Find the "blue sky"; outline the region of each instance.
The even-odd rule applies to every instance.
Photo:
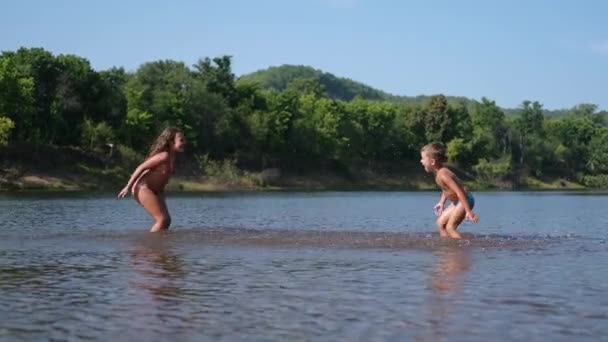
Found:
[[[398,95],[443,94],[479,98],[486,96],[505,107],[516,107],[525,99],[540,101],[547,109],[568,108],[580,103],[594,103],[608,110],[608,1],[594,0],[579,1],[541,0],[484,1],[464,0],[425,1],[353,0],[207,0],[142,1],[128,0],[82,1],[78,0],[26,1],[4,0],[0,13],[0,50],[15,50],[20,47],[42,47],[55,53],[71,53],[87,58],[97,70],[119,65],[134,71],[141,63],[161,59],[176,59],[193,65],[200,57],[234,55],[234,72],[238,75],[275,65],[288,64],[303,64],[356,80]]]

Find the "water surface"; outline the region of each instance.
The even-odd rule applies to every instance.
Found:
[[[608,250],[605,207],[608,198],[602,193],[493,192],[476,194],[479,224],[463,223],[464,241],[442,240],[435,235],[433,208],[438,198],[438,192],[327,192],[323,193],[286,193],[170,195],[168,200],[174,227],[168,234],[147,234],[151,219],[131,200],[119,200],[110,195],[82,194],[29,194],[0,195],[0,340],[172,340],[383,340],[458,341],[518,340],[608,340]]]

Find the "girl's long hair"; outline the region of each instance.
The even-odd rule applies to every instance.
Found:
[[[173,144],[175,140],[175,136],[179,133],[183,133],[177,128],[169,127],[164,129],[151,146],[148,154],[147,159],[161,152],[165,151],[169,152],[171,144]]]

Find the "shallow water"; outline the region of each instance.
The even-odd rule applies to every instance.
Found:
[[[608,238],[605,207],[608,197],[602,193],[543,193],[496,192],[475,194],[480,224],[464,223],[461,229],[466,238],[461,241],[438,239],[434,229],[433,206],[439,197],[437,192],[340,192],[336,193],[288,193],[175,195],[168,198],[174,228],[166,234],[148,234],[150,219],[132,200],[118,200],[109,195],[26,194],[0,195],[0,340],[178,340],[394,340],[439,341],[538,340],[608,340]]]

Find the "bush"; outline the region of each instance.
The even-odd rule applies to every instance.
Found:
[[[582,177],[582,183],[586,186],[592,188],[608,188],[608,174],[603,174],[599,175],[586,175]]]
[[[6,117],[0,116],[0,146],[4,146],[8,145],[8,139],[10,131],[15,127],[14,123],[10,118]]]
[[[207,177],[213,181],[230,184],[234,184],[238,183],[242,173],[237,166],[237,160],[235,159],[214,160],[210,159],[208,154],[196,157],[200,168]]]
[[[120,163],[125,167],[132,169],[136,167],[140,163],[143,161],[143,156],[135,151],[129,147],[122,145],[115,146],[118,153],[120,159]]]
[[[471,158],[471,144],[463,139],[461,138],[456,138],[447,143],[447,153],[448,161],[453,164],[457,165],[461,167],[465,167],[470,162]]]
[[[478,164],[473,167],[474,170],[479,178],[486,181],[500,180],[506,177],[509,173],[511,169],[511,159],[507,157],[502,159],[491,161],[484,159],[479,159]]]
[[[101,122],[96,124],[90,120],[86,119],[83,124],[82,135],[83,146],[84,145],[91,149],[103,147],[106,145],[115,141],[115,136],[112,128],[107,123]]]
[[[200,155],[195,157],[198,162],[200,168],[208,179],[212,182],[230,185],[237,185],[250,188],[254,188],[258,186],[264,186],[265,184],[263,177],[259,174],[241,170],[238,168],[236,159],[213,160],[209,158],[208,154]]]

